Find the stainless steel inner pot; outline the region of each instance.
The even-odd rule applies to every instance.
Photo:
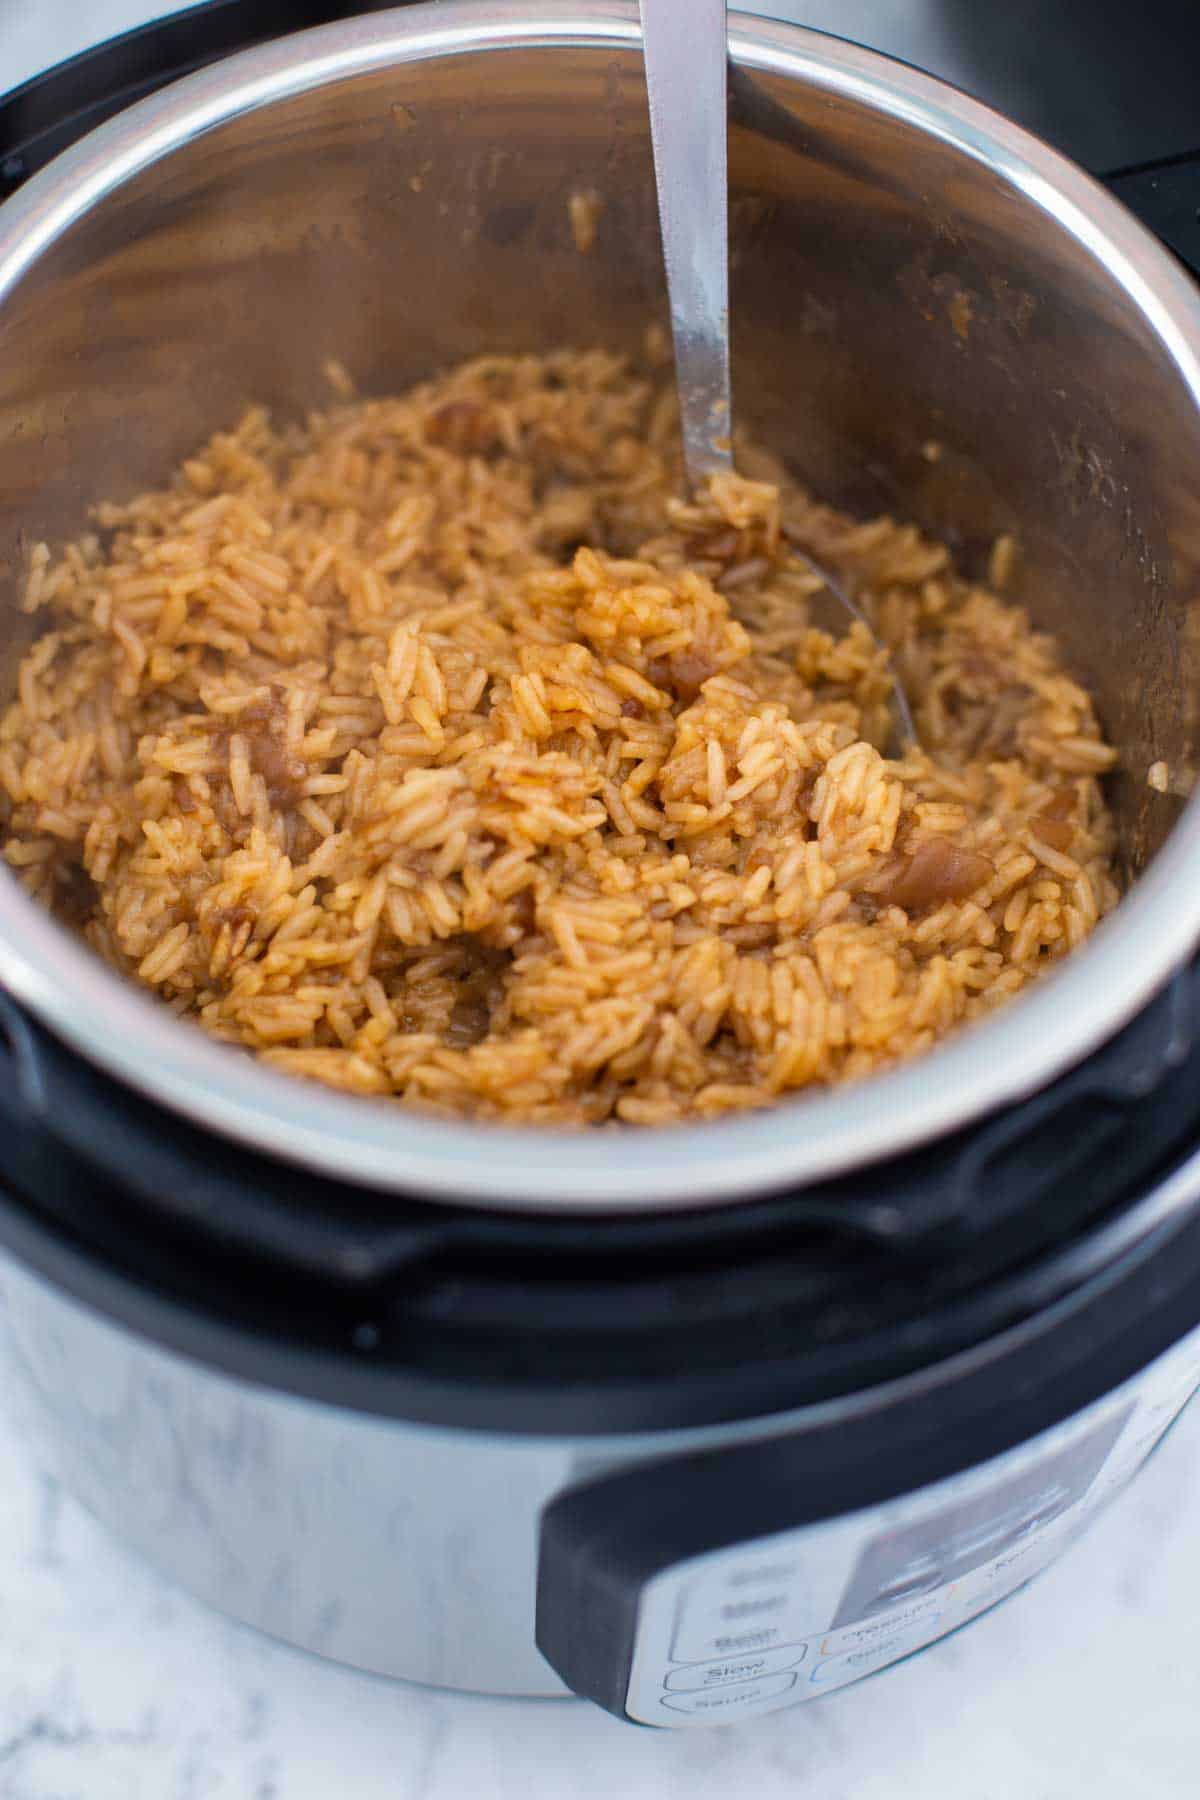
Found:
[[[233,1139],[371,1185],[533,1208],[717,1203],[882,1159],[1031,1091],[1080,1058],[1145,1003],[1200,935],[1200,819],[1190,793],[1200,731],[1196,596],[1200,593],[1200,294],[1162,248],[1080,170],[986,108],[904,66],[815,33],[735,15],[731,20],[731,224],[738,414],[825,498],[865,512],[886,508],[948,538],[967,569],[981,571],[997,533],[1020,542],[1015,592],[1061,643],[1123,753],[1114,793],[1133,891],[1084,951],[1010,1008],[901,1071],[751,1118],[656,1133],[552,1134],[467,1128],[293,1083],[216,1044],[116,977],[0,878],[0,980],[52,1029],[112,1074]],[[552,7],[450,0],[315,31],[237,56],[130,109],[62,157],[0,210],[0,585],[7,689],[29,630],[15,603],[27,545],[77,531],[90,503],[152,482],[252,399],[291,413],[328,398],[322,364],[338,356],[365,389],[388,390],[479,350],[634,343],[664,303],[636,10],[607,0]],[[566,203],[581,188],[605,200],[593,252],[574,248]],[[1171,793],[1147,786],[1148,767],[1168,764]]]

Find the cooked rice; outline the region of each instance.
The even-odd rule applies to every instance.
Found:
[[[662,1122],[762,1106],[791,1091],[864,1076],[915,1054],[1009,998],[1085,936],[1116,900],[1112,825],[1098,783],[1113,761],[1085,694],[1021,611],[958,577],[944,548],[887,518],[861,524],[813,502],[752,448],[695,503],[683,503],[672,401],[657,378],[603,352],[475,361],[398,398],[356,400],[339,369],[337,405],[295,428],[256,410],[194,455],[163,490],[95,510],[95,529],[59,554],[32,552],[25,605],[48,615],[0,730],[5,856],[31,893],[78,926],[99,953],[214,1034],[291,1073],[456,1114],[535,1123]],[[888,759],[888,663],[860,624],[836,639],[808,622],[814,578],[788,555],[791,540],[849,581],[905,673],[923,748]],[[1004,580],[1014,552],[1002,542],[992,568]]]

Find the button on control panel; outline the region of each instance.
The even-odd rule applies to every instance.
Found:
[[[704,1664],[689,1664],[673,1670],[667,1675],[664,1685],[669,1691],[694,1691],[759,1679],[769,1674],[792,1668],[802,1662],[807,1654],[807,1645],[791,1644],[770,1650],[727,1658]]]
[[[1199,1332],[1126,1386],[1083,1414],[1002,1458],[881,1506],[720,1549],[662,1569],[641,1588],[625,1708],[629,1717],[650,1725],[677,1727],[747,1717],[819,1697],[890,1665],[944,1635],[1013,1591],[1054,1557],[1105,1499],[1127,1480],[1188,1400],[1200,1379]]]
[[[933,1641],[942,1634],[941,1612],[933,1611],[925,1614],[919,1622],[901,1627],[838,1655],[822,1657],[815,1665],[809,1678],[812,1685],[819,1686],[840,1685],[888,1664]]]
[[[794,1661],[802,1655],[814,1621],[830,1615],[845,1582],[845,1565],[832,1557],[756,1554],[753,1545],[714,1559],[680,1589],[674,1609],[669,1650],[671,1662],[689,1664],[773,1654],[786,1646],[794,1646]]]
[[[935,1593],[915,1602],[897,1604],[880,1613],[825,1634],[814,1648],[822,1658],[839,1657],[847,1654],[872,1650],[885,1641],[892,1641],[901,1633],[911,1634],[914,1644],[927,1626],[938,1618],[958,1593],[958,1584],[942,1584]]]
[[[663,1695],[660,1705],[675,1712],[716,1722],[723,1717],[761,1710],[773,1710],[797,1683],[796,1673],[782,1672],[766,1676],[757,1681],[715,1687],[696,1692],[674,1692]]]
[[[674,1661],[690,1662],[770,1651],[779,1645],[795,1642],[812,1623],[811,1598],[803,1582],[792,1588],[782,1585],[755,1592],[741,1592],[721,1586],[714,1593],[702,1590],[688,1597],[673,1637],[671,1654]]]

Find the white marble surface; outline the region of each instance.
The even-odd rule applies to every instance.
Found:
[[[1193,1407],[1136,1485],[1070,1556],[1017,1599],[941,1646],[865,1685],[751,1725],[674,1736],[634,1731],[581,1704],[498,1702],[396,1686],[324,1665],[224,1622],[167,1585],[113,1543],[37,1468],[20,1415],[0,1407],[0,1800],[459,1800],[611,1800],[727,1800],[727,1796],[825,1800],[1167,1800],[1200,1795],[1200,1652],[1195,1621],[1200,1590],[1200,1407]],[[0,0],[0,89],[157,9],[142,0]]]

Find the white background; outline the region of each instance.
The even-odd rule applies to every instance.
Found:
[[[218,1619],[129,1558],[36,1468],[19,1415],[0,1409],[0,1800],[499,1800],[948,1800],[1198,1800],[1200,1778],[1200,1407],[1193,1407],[1139,1481],[1068,1558],[1013,1601],[944,1644],[864,1685],[756,1723],[672,1736],[625,1728],[583,1704],[497,1702],[393,1685],[329,1667]],[[146,0],[0,0],[0,89],[158,10]],[[896,23],[897,0],[877,9]],[[854,0],[859,25],[872,8]]]

